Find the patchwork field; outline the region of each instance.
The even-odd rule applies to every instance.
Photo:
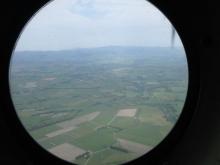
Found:
[[[134,117],[137,111],[137,109],[121,109],[123,110],[119,110],[119,113],[118,111],[117,116],[126,117]]]
[[[120,147],[121,148],[133,153],[135,153],[139,155],[141,155],[145,153],[146,153],[152,149],[152,147],[149,147],[142,144],[131,141],[130,141],[123,139],[117,139],[118,142]]]
[[[137,158],[147,153],[159,143],[170,131],[179,117],[184,103],[187,87],[187,66],[184,53],[181,49],[159,48],[131,47],[105,47],[103,48],[96,48],[76,50],[51,52],[16,52],[12,61],[10,83],[13,101],[16,108],[17,113],[25,127],[33,138],[43,147],[53,154],[68,161],[81,165],[117,165]]]
[[[94,113],[90,113],[86,115],[84,115],[78,118],[73,118],[75,119],[65,121],[57,124],[58,125],[63,128],[67,128],[79,125],[92,120],[97,117],[100,113],[101,112],[92,112]]]
[[[48,150],[50,151],[50,152],[59,157],[61,157],[66,160],[68,161],[72,161],[76,159],[75,158],[83,154],[85,154],[85,151],[77,147],[67,143],[65,143],[60,145],[59,145]]]
[[[55,132],[51,132],[45,135],[46,136],[49,138],[57,136],[62,134],[73,130],[77,128],[73,126],[73,127],[64,128],[59,130],[53,131]]]

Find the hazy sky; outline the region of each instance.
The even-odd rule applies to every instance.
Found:
[[[171,26],[169,22],[161,12],[148,2],[144,0],[54,0],[49,3],[38,12],[30,21],[24,29],[17,43],[16,50],[57,50],[90,47],[113,46],[113,45],[128,46],[159,46],[163,47],[170,46],[171,40]],[[177,36],[175,40],[175,46],[181,46],[181,42]]]

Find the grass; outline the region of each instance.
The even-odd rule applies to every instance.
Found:
[[[30,132],[30,133],[35,139],[39,139],[45,137],[46,134],[57,130],[60,129],[57,125],[53,124],[55,125],[52,125],[38,129]]]
[[[138,125],[129,129],[126,129],[118,133],[117,134],[116,136],[120,138],[126,139],[132,141],[139,143],[144,144],[148,146],[154,146],[158,144],[164,137],[162,133],[161,132],[162,127],[153,125],[152,123],[139,123]]]
[[[162,126],[166,125],[170,125],[171,123],[166,120],[163,113],[156,107],[152,107],[148,106],[144,109],[141,109],[138,114],[138,117],[141,122],[150,123],[153,125]]]
[[[116,127],[123,129],[129,128],[134,126],[136,125],[138,121],[131,117],[132,118],[128,117],[116,117],[115,119],[111,124],[111,126]]]
[[[105,125],[113,118],[116,113],[116,111],[106,110],[102,111],[104,110],[102,110],[99,116],[96,117],[93,121],[93,122],[98,123],[101,125]]]
[[[110,145],[115,143],[116,142],[113,136],[113,134],[114,130],[111,128],[107,128],[103,129],[100,129],[89,134],[83,137],[81,137],[73,141],[73,143],[77,145],[77,146],[87,150],[96,151],[97,151],[110,146]]]
[[[110,149],[108,149],[100,153],[93,155],[89,161],[89,164],[92,165],[105,165],[103,164],[108,165],[119,164],[130,161],[131,160],[138,156],[137,155],[129,153],[129,154],[116,150]],[[107,155],[109,156],[106,156]]]

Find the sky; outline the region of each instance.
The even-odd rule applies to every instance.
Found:
[[[134,46],[157,47],[167,47],[171,46],[171,24],[166,18],[158,9],[148,2],[144,0],[53,0],[40,9],[25,26],[17,42],[15,49],[16,51],[33,50],[38,50],[42,51],[47,50],[62,50],[80,48],[85,48],[109,46]],[[178,47],[182,46],[181,42],[177,34],[176,36],[174,46]]]

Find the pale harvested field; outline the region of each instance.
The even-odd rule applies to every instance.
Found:
[[[37,87],[37,83],[35,82],[26,82],[25,84],[25,88],[33,88]]]
[[[42,80],[51,81],[57,79],[54,77],[49,77]]]
[[[118,138],[117,140],[122,148],[134,153],[141,155],[147,153],[150,149],[151,151],[151,147],[138,143],[123,139]]]
[[[141,122],[149,122],[155,124],[153,125],[163,126],[167,125],[171,125],[171,123],[167,121],[165,117],[164,118],[163,114],[162,114],[154,113],[156,114],[151,114],[148,116],[140,116],[139,119]]]
[[[20,111],[25,112],[36,112],[36,109],[35,108],[31,108],[29,109],[23,109]]]
[[[76,157],[85,153],[86,151],[82,149],[68,143],[65,143],[54,147],[48,150],[50,151],[50,152],[59,157],[63,159],[68,161],[72,161],[75,160]]]
[[[116,116],[125,117],[134,117],[136,115],[137,109],[122,109],[121,111],[120,109]]]
[[[51,118],[61,117],[66,115],[68,113],[64,112],[62,113],[57,113],[51,116]]]
[[[47,113],[43,114],[39,114],[40,117],[50,116],[54,114],[55,113]]]
[[[88,122],[96,118],[100,113],[101,112],[92,112],[94,113],[87,114],[77,118],[71,119],[73,120],[69,120],[56,124],[59,126],[63,128],[67,128],[75,126],[82,124],[86,122]]]
[[[52,132],[49,133],[45,135],[46,137],[51,138],[65,133],[71,131],[75,129],[77,127],[72,126],[74,127],[65,128]]]

